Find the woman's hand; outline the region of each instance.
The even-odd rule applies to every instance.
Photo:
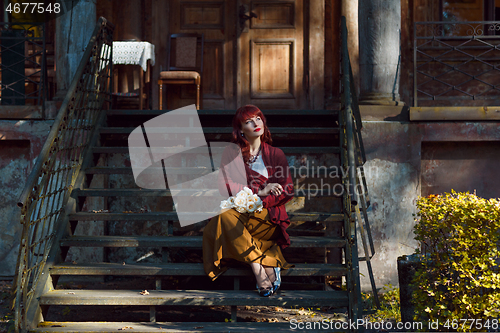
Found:
[[[258,191],[258,196],[266,196],[270,194],[273,194],[277,196],[281,194],[283,190],[282,186],[278,183],[268,183],[265,188]]]

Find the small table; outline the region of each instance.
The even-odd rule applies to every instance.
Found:
[[[143,109],[144,101],[144,83],[148,83],[151,82],[151,66],[155,64],[155,49],[154,45],[148,42],[140,41],[113,41],[113,64],[120,64],[141,66],[142,70],[140,73],[139,102],[140,109]],[[134,96],[134,94],[127,93],[121,94],[116,91],[117,87],[116,81],[118,76],[114,76],[115,84],[115,95]],[[144,82],[144,72],[146,72],[146,82]]]

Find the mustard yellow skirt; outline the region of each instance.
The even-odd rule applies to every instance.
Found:
[[[256,262],[265,266],[278,267],[285,269],[293,267],[284,258],[280,248],[274,240],[279,236],[281,232],[278,226],[270,221],[268,211],[264,208],[260,213],[256,212],[252,213],[239,213],[235,209],[231,209],[219,215],[212,218],[203,231],[203,253],[204,269],[209,278],[213,281],[228,269],[227,263],[233,260],[246,263],[252,263]]]

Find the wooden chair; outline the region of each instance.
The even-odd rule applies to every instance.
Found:
[[[117,64],[113,66],[113,85],[112,102],[113,108],[134,108],[136,107],[141,110],[145,109],[149,109],[149,101],[151,94],[151,61],[147,60],[147,70],[145,73],[140,65],[133,65]],[[119,80],[124,80],[125,76],[130,79],[129,87],[125,87],[129,92],[119,92]],[[139,86],[138,90],[132,88],[135,84],[138,75]]]
[[[203,71],[203,58],[204,34],[188,33],[180,33],[178,34],[172,34],[169,39],[168,50],[168,66],[167,71],[160,72],[158,83],[159,87],[159,109],[162,110],[163,105],[163,85],[168,84],[192,84],[196,85],[196,107],[198,111],[201,106],[200,90],[201,82],[201,75]]]

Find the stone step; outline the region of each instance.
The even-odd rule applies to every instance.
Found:
[[[136,213],[110,213],[112,212],[104,213],[100,212],[96,213],[90,212],[80,212],[69,214],[69,221],[121,221],[125,220],[132,221],[178,221],[177,213],[173,212],[158,212]],[[338,213],[305,212],[304,213],[298,212],[288,212],[288,215],[291,221],[316,221],[320,222],[323,221],[328,222],[343,221],[344,217],[344,214]]]
[[[213,172],[211,168],[205,167],[166,167],[164,168],[158,168],[158,171],[164,170],[168,174],[198,175],[201,176],[206,175]],[[132,167],[92,167],[85,170],[86,174],[107,174],[111,175],[118,174],[129,175],[133,175]],[[157,169],[152,167],[148,169],[152,171]]]
[[[289,167],[292,178],[315,177],[324,177],[328,176],[329,179],[338,179],[343,175],[339,165],[338,167],[303,167]],[[213,172],[211,168],[205,167],[165,167],[164,169],[167,174],[182,174],[191,175],[196,174],[201,176]],[[99,166],[85,169],[86,174],[116,174],[133,175],[132,167],[110,167]],[[214,170],[220,170],[217,165]],[[149,168],[153,170],[153,167]]]
[[[189,189],[173,190],[154,190],[138,188],[115,188],[111,189],[105,188],[89,188],[87,189],[74,189],[71,194],[72,198],[81,197],[103,197],[107,196],[126,197],[160,197],[181,196],[220,196],[219,190],[193,190]],[[315,188],[311,190],[305,189],[295,189],[294,197],[305,197],[309,198],[318,197],[336,197],[341,198],[343,193],[342,186],[330,186],[326,189],[317,189]]]
[[[146,247],[185,248],[202,248],[202,236],[71,236],[60,241],[60,247]],[[303,236],[298,236],[294,237],[290,237],[291,243],[289,248],[305,248],[334,247],[344,247],[346,243],[345,239],[341,238],[327,237]]]
[[[121,331],[128,331],[136,333],[141,333],[166,332],[171,333],[175,332],[218,333],[236,333],[259,332],[300,332],[296,329],[306,328],[306,323],[290,322],[267,323],[261,322],[238,322],[234,323],[230,322],[226,323],[208,322],[106,322],[58,322],[46,321],[40,323],[38,327],[29,331],[38,333],[47,332],[70,332],[78,333],[82,332],[93,333],[104,333],[102,332],[115,333]],[[315,319],[318,323],[308,323],[307,333],[347,331],[341,329],[343,324],[348,328],[348,323],[334,322],[327,322],[321,323],[319,319]]]
[[[149,295],[141,295],[141,290],[97,290],[59,289],[49,291],[40,297],[40,305],[44,306],[57,305],[109,305],[124,305],[153,306],[167,305],[212,306],[216,305],[223,306],[284,306],[315,307],[336,305],[335,306],[348,306],[348,298],[347,291],[316,291],[282,290],[277,294],[270,297],[262,297],[255,291],[219,290],[215,291],[199,290],[148,290]]]
[[[334,147],[330,146],[324,147],[278,147],[286,154],[339,154],[340,150],[339,147]],[[93,147],[92,152],[96,154],[129,154],[129,147],[120,147]],[[168,149],[164,149],[162,148],[165,153],[174,153],[179,152],[179,149],[174,148]],[[188,152],[182,151],[184,153],[192,152],[193,153],[200,153],[193,150]]]
[[[105,275],[120,276],[206,276],[202,263],[179,263],[157,264],[132,264],[110,263],[87,263],[81,264],[61,263],[50,268],[50,275],[86,275],[101,276]],[[313,263],[311,264],[295,264],[295,267],[281,271],[281,276],[340,276],[345,275],[347,271],[345,266],[341,264],[323,264]],[[230,268],[223,276],[253,276],[252,270],[243,268]]]
[[[308,116],[328,115],[337,116],[340,112],[337,110],[303,110],[288,109],[284,110],[264,110],[263,112],[266,116],[270,115],[277,116]],[[113,109],[111,110],[107,110],[107,116],[120,116],[137,115],[141,116],[146,115],[160,115],[165,113],[170,110],[123,110]],[[237,110],[198,110],[197,112],[200,116],[207,115],[211,116],[216,115],[225,115],[234,116]]]
[[[292,135],[301,134],[338,134],[340,129],[333,127],[269,127],[270,132],[273,134],[288,134]],[[166,134],[174,134],[199,133],[199,129],[192,127],[176,127],[168,128],[168,133],[166,128],[160,128],[150,127],[146,130],[148,134],[153,133]],[[137,127],[101,127],[100,132],[102,134],[129,134]],[[228,134],[232,132],[233,128],[231,127],[203,127],[203,133],[208,134]]]

